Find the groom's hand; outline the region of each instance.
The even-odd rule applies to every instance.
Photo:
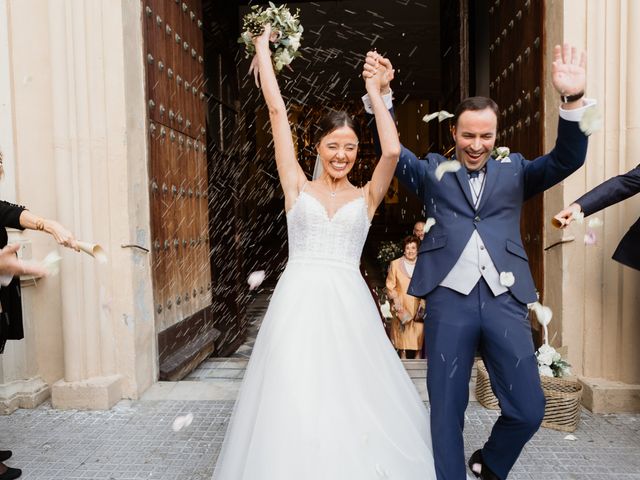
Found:
[[[584,51],[579,52],[577,48],[566,43],[561,46],[557,44],[554,48],[554,60],[552,64],[552,83],[559,94],[565,96],[570,96],[584,94],[586,82],[586,55]],[[575,101],[563,104],[563,109],[567,110],[581,107],[583,103],[581,98]]]
[[[394,78],[395,72],[390,61],[375,51],[368,51],[365,61],[365,65],[375,68],[380,76],[380,82],[381,94],[385,95],[391,92],[390,87],[390,83]]]

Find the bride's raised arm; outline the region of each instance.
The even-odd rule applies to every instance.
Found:
[[[258,68],[261,89],[268,108],[274,142],[276,163],[280,181],[285,195],[285,209],[289,210],[297,198],[300,188],[306,179],[305,175],[296,158],[291,129],[288,119],[286,107],[279,88],[273,68],[269,43],[269,39],[271,35],[271,27],[267,24],[263,33],[259,36],[254,37],[253,42],[256,49],[256,54],[251,68]]]
[[[384,198],[394,174],[401,150],[400,143],[395,123],[384,103],[381,92],[381,78],[385,73],[385,68],[372,65],[365,63],[363,73],[366,89],[369,96],[375,117],[381,150],[381,157],[374,170],[369,186],[368,197],[369,215],[371,219],[375,211]]]

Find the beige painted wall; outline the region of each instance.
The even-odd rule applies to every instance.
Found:
[[[604,227],[595,230],[598,240],[596,246],[586,246],[583,241],[586,225],[573,225],[563,233],[547,224],[545,230],[545,245],[551,245],[564,238],[568,242],[548,250],[545,259],[545,282],[546,302],[554,311],[552,334],[555,338],[554,345],[568,345],[569,359],[575,373],[583,377],[586,384],[614,386],[627,391],[630,399],[635,398],[624,409],[640,409],[640,397],[636,388],[640,383],[640,306],[640,272],[621,265],[610,258],[621,238],[638,216],[640,209],[640,197],[636,197],[592,215],[604,221]],[[640,61],[637,51],[640,35],[637,24],[640,20],[640,2],[633,0],[589,1],[581,0],[547,1],[546,29],[547,37],[546,54],[550,58],[552,45],[565,40],[587,50],[587,96],[597,99],[604,121],[603,128],[590,137],[586,166],[545,195],[545,217],[549,218],[583,194],[610,177],[626,172],[638,164],[640,113]],[[546,92],[546,148],[550,149],[554,142],[558,100],[548,81]]]
[[[102,266],[87,256],[61,249],[61,275],[39,281],[37,287],[25,288],[25,322],[29,330],[23,342],[14,342],[0,360],[0,397],[3,386],[37,375],[53,388],[54,406],[103,409],[121,398],[136,398],[157,379],[157,360],[149,256],[149,220],[144,76],[141,2],[126,0],[95,0],[87,3],[73,0],[0,0],[1,23],[7,26],[5,55],[0,57],[0,68],[9,73],[0,77],[0,113],[3,148],[10,157],[8,165],[15,170],[5,178],[1,193],[43,216],[59,220],[81,239],[99,243],[106,249],[110,261]],[[42,258],[57,246],[49,236],[31,231],[16,236],[30,242],[34,258]],[[24,357],[35,360],[31,369],[5,367]]]

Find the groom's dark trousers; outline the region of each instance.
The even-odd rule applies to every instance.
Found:
[[[484,280],[480,279],[469,295],[464,295],[445,287],[437,287],[427,297],[428,312],[425,321],[425,337],[428,366],[427,385],[431,411],[431,432],[438,479],[459,480],[466,478],[463,438],[462,434],[469,393],[469,384],[475,351],[479,347],[492,381],[493,390],[500,402],[501,414],[482,450],[483,459],[500,478],[505,478],[518,457],[524,445],[538,429],[544,415],[545,400],[541,388],[526,305],[518,302],[509,291],[495,297]]]
[[[448,159],[432,152],[422,160],[403,146],[396,172],[399,181],[423,201],[425,216],[437,220],[422,241],[408,293],[426,299],[425,339],[428,362],[427,383],[431,408],[431,428],[437,476],[438,480],[461,480],[466,479],[462,431],[468,398],[469,379],[476,349],[480,350],[490,375],[492,387],[500,403],[501,414],[482,450],[483,462],[501,479],[505,479],[523,447],[539,427],[544,413],[544,400],[537,368],[526,304],[536,301],[536,291],[520,233],[520,214],[523,201],[558,183],[584,164],[588,141],[576,122],[559,118],[556,146],[551,152],[532,161],[515,152],[500,161],[489,159],[486,166],[484,189],[478,204],[473,201],[469,176],[464,168],[437,179],[437,166]],[[467,296],[441,285],[457,263],[475,231],[497,272],[512,274],[514,281],[504,293],[494,296],[483,276]],[[480,263],[474,267],[464,267],[472,276],[480,267]]]

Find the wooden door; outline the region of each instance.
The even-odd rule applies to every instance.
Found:
[[[526,158],[533,159],[543,153],[543,45],[544,41],[543,34],[544,5],[542,0],[489,0],[490,53],[490,96],[501,106],[496,145],[509,147],[513,151],[521,152]],[[542,242],[543,220],[543,195],[539,194],[525,203],[521,223],[521,228],[524,245],[528,255],[534,281],[542,299],[543,277],[543,247]]]
[[[159,343],[160,379],[178,379],[213,351],[215,332],[210,328],[211,278],[209,262],[207,154],[206,142],[202,20],[200,0],[143,0],[143,19],[149,131],[149,164],[152,249],[151,253],[155,320]]]

